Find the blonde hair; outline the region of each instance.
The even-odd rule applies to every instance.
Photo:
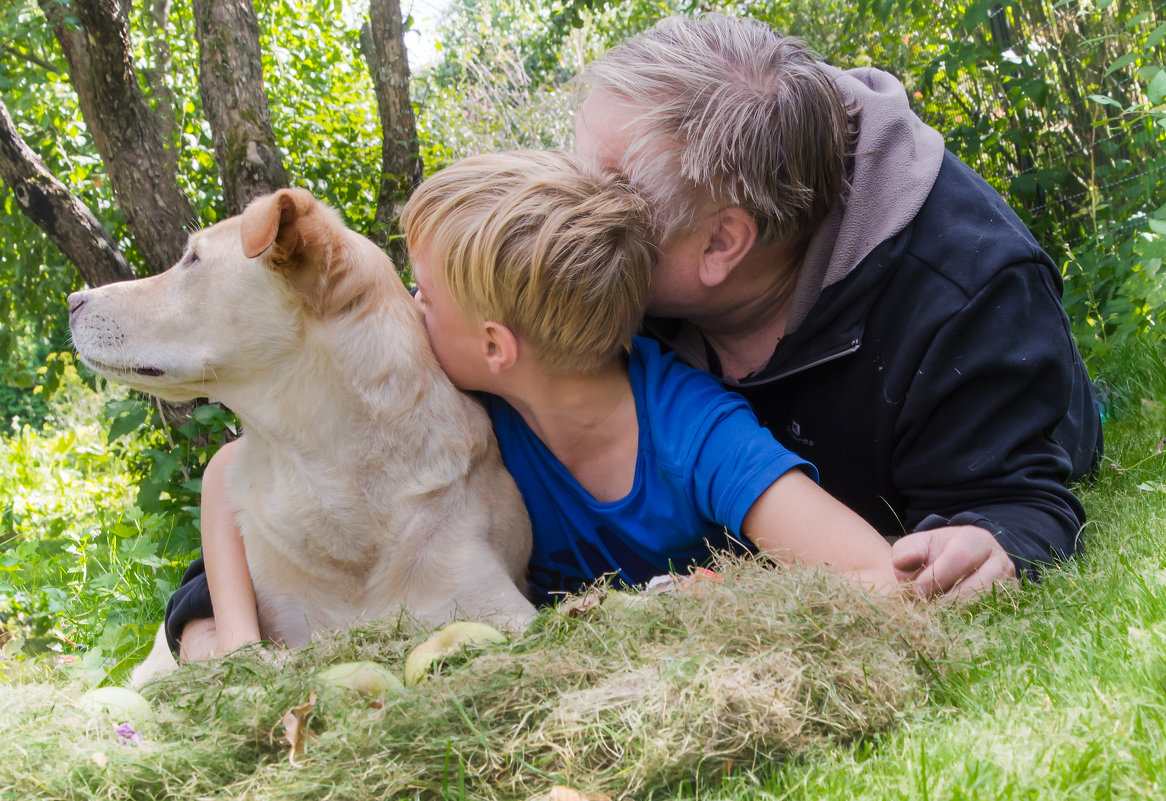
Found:
[[[412,252],[422,248],[455,303],[474,321],[494,320],[510,328],[532,347],[541,364],[548,369],[588,373],[610,363],[629,344],[642,316],[653,260],[649,207],[616,172],[590,166],[571,154],[554,151],[516,151],[468,157],[436,173],[417,188],[402,213],[401,224]]]
[[[846,161],[853,146],[848,106],[812,51],[798,38],[782,36],[761,21],[708,14],[696,19],[672,17],[611,50],[585,70],[580,79],[593,89],[611,93],[634,113],[628,116],[629,148],[623,165],[634,185],[648,197],[657,214],[661,242],[690,223],[705,204],[741,206],[754,216],[762,243],[806,236],[840,197],[846,181]]]

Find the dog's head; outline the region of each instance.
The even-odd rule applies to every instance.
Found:
[[[336,212],[302,189],[286,189],[255,200],[242,214],[192,234],[180,261],[162,274],[138,280],[111,284],[70,295],[68,302],[73,341],[82,361],[99,373],[172,401],[204,395],[222,396],[221,388],[248,381],[284,356],[303,349],[305,328],[337,318],[367,315],[392,303],[401,307],[400,316],[417,315],[387,256],[372,242],[346,228]]]

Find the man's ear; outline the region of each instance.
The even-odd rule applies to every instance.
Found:
[[[519,348],[518,339],[510,328],[498,322],[487,320],[481,324],[483,355],[491,374],[499,375],[513,367],[518,358]]]
[[[714,287],[724,282],[733,270],[753,247],[758,237],[758,226],[752,215],[743,208],[734,206],[719,211],[712,219],[712,229],[701,259],[700,274],[701,283],[707,287]]]

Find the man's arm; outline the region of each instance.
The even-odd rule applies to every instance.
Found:
[[[923,595],[968,595],[1024,572],[1033,577],[1040,566],[1076,554],[1085,512],[1066,484],[1088,472],[1100,440],[1100,424],[1088,379],[1068,329],[1056,286],[1042,264],[1021,262],[1007,267],[937,330],[907,394],[897,440],[907,444],[895,458],[895,482],[909,499],[908,517],[916,529],[895,544],[894,559],[900,578],[912,581]]]

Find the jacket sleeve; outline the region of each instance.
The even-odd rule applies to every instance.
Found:
[[[185,625],[195,619],[210,618],[214,616],[205,570],[203,558],[199,557],[188,567],[180,584],[171,597],[165,611],[164,622],[167,641],[171,651],[177,658],[181,634]]]
[[[1071,335],[1053,275],[1046,265],[1025,261],[1004,267],[960,309],[939,325],[913,376],[897,426],[893,459],[894,481],[907,500],[907,526],[916,531],[951,524],[975,524],[991,530],[1022,572],[1034,578],[1039,566],[1077,554],[1086,514],[1067,484],[1091,470],[1100,447],[1100,422],[1088,377]]]

